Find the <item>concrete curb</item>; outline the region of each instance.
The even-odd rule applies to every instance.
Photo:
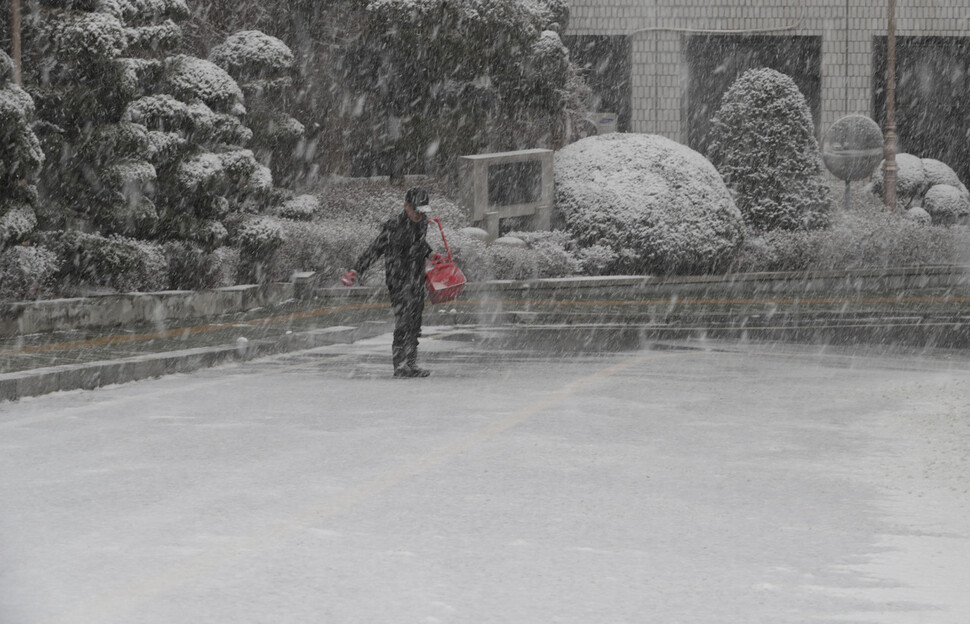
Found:
[[[392,329],[393,323],[382,321],[370,321],[358,327],[338,326],[285,335],[277,339],[252,340],[243,347],[237,345],[205,347],[158,353],[119,359],[51,367],[0,374],[0,401],[15,401],[22,398],[69,390],[88,389],[146,379],[177,373],[184,373],[216,366],[233,361],[244,361],[275,354],[308,349],[335,344],[346,344],[383,334]]]

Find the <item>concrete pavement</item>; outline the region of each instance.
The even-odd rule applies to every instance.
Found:
[[[0,618],[5,624],[226,622],[349,623],[759,623],[851,622],[964,624],[970,551],[967,448],[970,443],[968,361],[834,348],[710,341],[617,343],[551,339],[526,328],[503,330],[431,325],[421,351],[434,376],[421,381],[390,378],[389,335],[87,392],[65,392],[0,406]]]

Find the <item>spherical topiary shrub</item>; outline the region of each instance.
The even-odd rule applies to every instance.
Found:
[[[746,71],[725,93],[720,108],[711,121],[709,157],[728,185],[735,193],[738,207],[749,225],[759,230],[782,229],[808,229],[825,226],[828,222],[830,198],[811,114],[805,99],[791,78],[774,70],[762,68]]]
[[[951,167],[938,160],[918,157],[907,153],[900,153],[895,156],[897,167],[897,205],[903,211],[916,207],[921,207],[928,213],[934,225],[950,226],[961,222],[970,217],[970,192]],[[870,189],[877,196],[882,196],[884,183],[883,162],[874,173]]]
[[[555,154],[556,215],[581,248],[597,248],[599,258],[609,258],[603,247],[609,248],[615,254],[599,270],[604,273],[684,272],[691,273],[714,271],[729,263],[742,238],[742,218],[722,178],[710,163],[698,153],[674,141],[655,135],[616,133],[585,138],[566,147]]]
[[[930,187],[923,199],[923,208],[930,216],[934,224],[941,225],[953,225],[965,219],[970,213],[970,202],[961,190],[948,184],[938,184]]]

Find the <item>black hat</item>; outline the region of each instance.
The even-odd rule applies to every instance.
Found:
[[[411,187],[406,193],[405,202],[416,209],[419,207],[428,205],[429,201],[428,193],[422,187]]]

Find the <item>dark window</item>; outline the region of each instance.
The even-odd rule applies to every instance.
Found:
[[[952,167],[965,184],[970,180],[970,69],[970,39],[953,37],[896,37],[896,99],[897,151],[939,160]],[[886,37],[874,37],[873,104],[874,118],[884,129],[886,118],[886,87],[887,43]]]
[[[685,55],[689,73],[687,100],[687,128],[688,146],[706,154],[710,121],[719,109],[723,95],[740,75],[750,69],[765,67],[784,73],[792,78],[807,101],[818,134],[821,106],[821,38],[805,36],[725,35],[692,35],[686,37]]]
[[[537,160],[491,165],[488,168],[488,205],[493,206],[507,206],[537,202],[541,198],[542,176],[542,163]]]
[[[631,52],[629,38],[624,36],[574,35],[563,37],[564,43],[570,51],[570,59],[583,70],[584,76],[593,93],[593,101],[589,103],[591,112],[617,112],[617,130],[623,132],[629,131],[631,118]]]

